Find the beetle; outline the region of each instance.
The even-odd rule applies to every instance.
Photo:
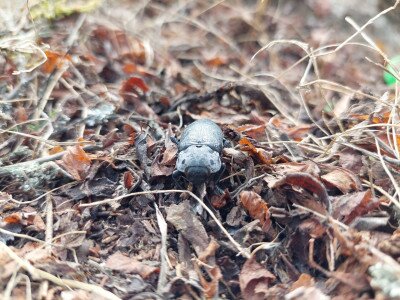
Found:
[[[178,145],[178,156],[176,164],[176,169],[172,175],[176,183],[181,177],[185,178],[195,186],[199,186],[204,183],[211,181],[217,182],[225,169],[225,165],[221,161],[221,154],[226,142],[222,131],[218,125],[209,119],[200,119],[187,126],[184,130],[179,141],[175,138],[171,136],[171,140]]]

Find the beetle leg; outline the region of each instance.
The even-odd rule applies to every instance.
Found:
[[[180,183],[179,184],[179,179],[183,176],[183,172],[176,170],[174,170],[172,174],[172,177],[177,187],[181,189],[184,189]]]
[[[223,138],[223,147],[226,148],[232,147],[231,142],[225,138]]]
[[[220,170],[215,173],[215,182],[219,182],[219,179],[220,181],[222,175],[226,168],[226,167],[225,163],[222,163],[221,166]]]
[[[214,192],[219,195],[220,195],[224,194],[224,190],[222,189],[218,186],[218,182],[220,181],[222,175],[226,168],[226,165],[223,163],[222,162],[220,170],[216,173],[215,172],[214,181]]]
[[[172,136],[171,135],[170,140],[177,145],[179,144],[179,143],[178,139],[174,136]]]

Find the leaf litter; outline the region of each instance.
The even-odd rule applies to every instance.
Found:
[[[393,55],[399,2],[371,0],[361,8],[344,1],[235,1],[231,2],[145,1],[97,2],[89,6],[74,0],[60,11],[63,1],[37,3],[28,7],[25,1],[0,7],[9,16],[2,19],[0,95],[0,294],[2,299],[90,299],[96,296],[107,299],[392,299],[399,298],[400,266],[400,149],[398,85],[387,87],[381,75]],[[186,125],[201,118],[209,118],[220,126],[227,141],[221,158],[226,167],[218,184],[222,191],[217,193],[212,183],[203,190],[177,184],[172,178],[178,150],[170,137],[179,137]]]

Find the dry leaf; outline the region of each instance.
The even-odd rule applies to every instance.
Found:
[[[106,267],[116,271],[127,273],[139,274],[142,278],[146,279],[151,275],[159,272],[159,268],[150,266],[143,263],[135,259],[124,255],[120,252],[116,252],[110,256],[107,260],[105,264]]]
[[[348,224],[352,222],[356,218],[365,214],[371,211],[379,206],[379,201],[372,197],[372,193],[370,189],[366,191],[360,192],[345,195],[338,197],[332,199],[333,203],[333,217],[344,223]]]
[[[149,88],[143,80],[144,79],[142,79],[138,77],[131,77],[128,79],[123,83],[121,88],[120,91],[121,94],[132,93],[137,93],[138,89],[139,90],[144,93],[148,92],[149,90]]]
[[[239,143],[241,146],[241,150],[248,152],[251,155],[257,158],[261,163],[266,164],[268,165],[272,163],[272,158],[270,153],[269,153],[265,150],[264,149],[255,147],[247,138],[244,138],[240,139]]]
[[[269,289],[271,282],[275,281],[275,276],[265,268],[258,263],[253,256],[246,261],[240,273],[239,280],[243,299],[261,300],[265,299],[265,295]]]
[[[46,50],[45,53],[47,57],[47,58],[46,62],[42,65],[42,68],[43,72],[47,73],[51,73],[56,69],[62,67],[66,62],[71,60],[71,59],[70,55],[49,50]]]
[[[271,222],[270,215],[267,204],[257,193],[250,191],[242,191],[239,197],[241,202],[243,206],[248,212],[251,218],[259,220],[262,227],[263,231],[267,232],[271,226]]]
[[[345,194],[351,191],[358,191],[362,189],[361,183],[357,176],[351,172],[347,170],[342,168],[336,167],[333,171],[321,176],[325,184],[329,187],[335,187]]]
[[[88,174],[89,169],[91,164],[91,160],[84,150],[79,145],[68,147],[66,152],[62,158],[61,162],[59,162],[74,179],[80,181],[84,180]]]
[[[314,177],[307,173],[298,172],[298,173],[287,174],[285,177],[275,182],[273,188],[276,188],[286,184],[297,186],[301,187],[317,195],[321,203],[323,203],[328,211],[329,213],[331,210],[331,202],[327,192],[325,188],[318,179]]]

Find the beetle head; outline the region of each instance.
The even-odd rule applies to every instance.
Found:
[[[186,176],[187,180],[193,183],[193,185],[197,186],[202,184],[206,182],[209,178],[210,173],[208,169],[209,168],[198,166],[194,166],[192,167],[188,167],[186,171]]]
[[[218,172],[221,168],[221,160],[218,152],[215,151],[206,145],[192,145],[179,153],[177,162],[176,166],[177,170],[185,174],[186,179],[196,185],[207,182],[209,179],[211,174]]]

